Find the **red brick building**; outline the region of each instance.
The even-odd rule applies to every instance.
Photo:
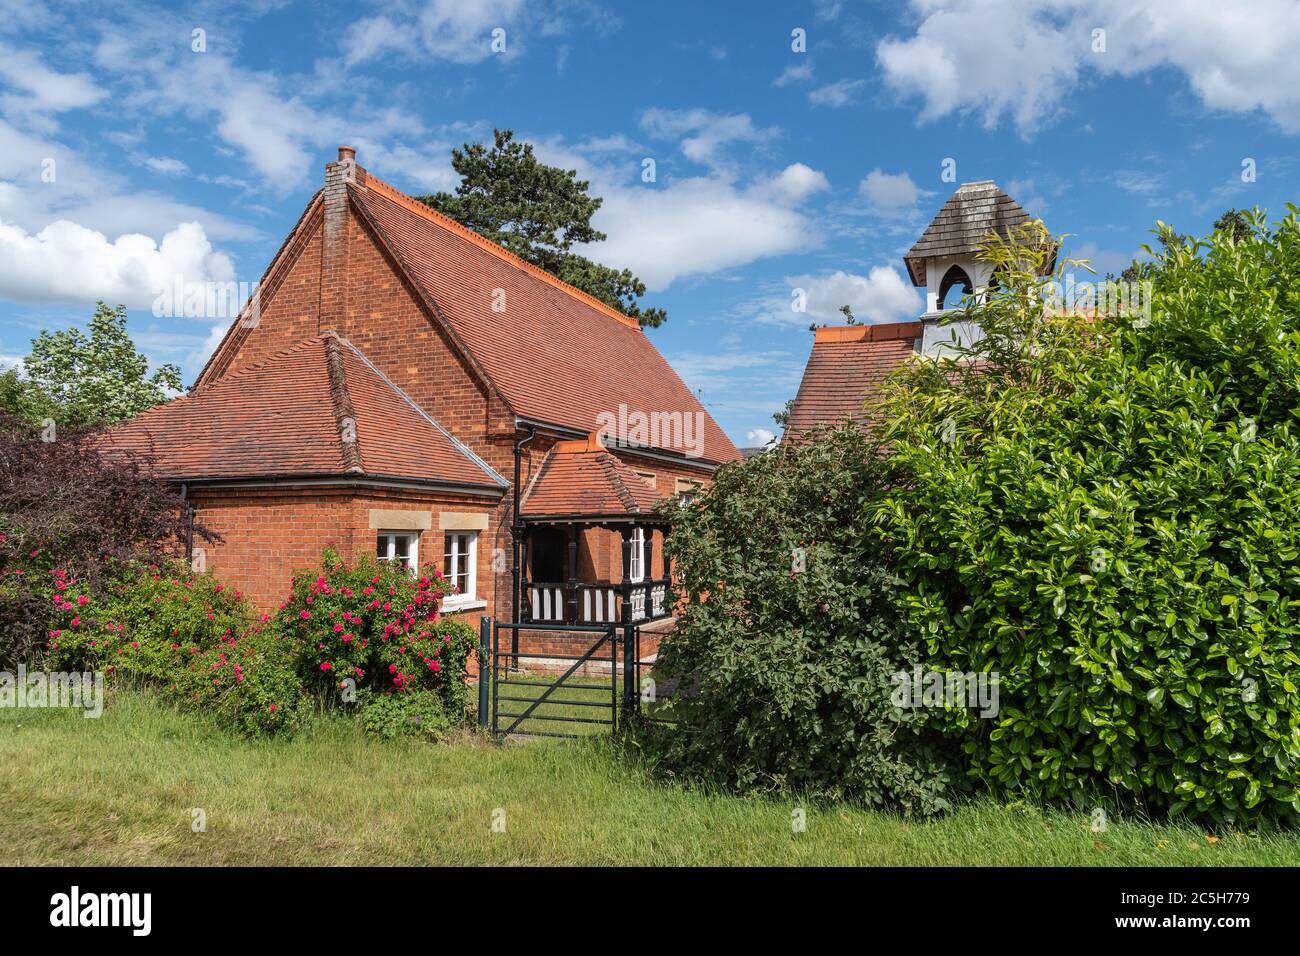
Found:
[[[692,494],[738,452],[634,321],[370,175],[346,146],[263,276],[259,294],[230,329],[187,395],[145,412],[111,431],[112,447],[149,455],[157,472],[182,487],[199,521],[223,537],[194,557],[265,609],[286,596],[292,570],[314,567],[324,547],[419,565],[433,562],[459,586],[444,611],[515,620],[513,595],[518,593],[525,620],[582,622],[619,619],[626,580],[637,620],[667,615],[662,543],[667,523],[651,512],[662,499]]]

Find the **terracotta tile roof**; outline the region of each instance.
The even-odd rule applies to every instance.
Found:
[[[551,448],[525,492],[520,509],[521,515],[527,518],[579,515],[591,517],[619,517],[649,514],[661,499],[657,491],[630,467],[607,449],[598,433],[592,433],[588,439],[558,442]]]
[[[107,431],[102,439],[106,452],[132,452],[152,457],[157,474],[175,480],[305,477],[387,478],[505,488],[506,482],[428,416],[350,343],[329,333],[306,340],[262,363],[222,377],[203,389],[148,410]]]
[[[916,321],[902,323],[819,328],[816,332],[812,351],[786,427],[786,435],[791,437],[808,428],[845,419],[861,422],[868,419],[863,407],[869,391],[879,385],[887,375],[912,357],[922,334],[923,323]]]
[[[1006,236],[1011,229],[1033,219],[1016,201],[990,181],[963,183],[941,208],[929,226],[905,256],[905,262],[914,285],[926,285],[925,259],[937,257],[967,256],[975,253],[991,233]]]
[[[358,169],[356,181],[348,186],[356,209],[378,231],[494,388],[518,416],[589,433],[599,426],[602,412],[616,417],[622,404],[629,412],[701,414],[703,460],[716,463],[738,459],[740,454],[633,319],[535,267],[478,234]],[[666,436],[654,447],[688,456],[693,450],[680,438],[693,436],[679,429],[679,434]],[[492,308],[496,289],[505,292],[502,311]]]

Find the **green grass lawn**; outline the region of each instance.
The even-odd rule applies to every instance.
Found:
[[[138,691],[111,696],[103,718],[91,721],[69,711],[0,711],[0,864],[904,864],[927,865],[1068,864],[1219,864],[1300,865],[1300,837],[1217,834],[1213,841],[1201,830],[1113,820],[1106,834],[1090,833],[1087,817],[975,803],[935,823],[918,823],[846,806],[807,807],[807,832],[791,832],[792,800],[749,800],[658,785],[603,740],[529,742],[500,747],[469,737],[445,746],[367,739],[350,720],[328,719],[293,741],[249,742],[231,738],[202,717],[177,712]],[[192,807],[206,812],[206,832],[192,832]],[[496,811],[504,811],[505,832],[491,831]]]

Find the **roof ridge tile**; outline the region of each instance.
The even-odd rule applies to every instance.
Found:
[[[623,481],[613,455],[607,451],[596,453],[597,461],[602,467],[616,494],[623,503],[626,510],[630,513],[640,513],[640,509],[630,490]]]

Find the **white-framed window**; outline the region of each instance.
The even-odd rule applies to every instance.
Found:
[[[680,506],[687,507],[694,503],[702,489],[702,483],[694,480],[677,478],[675,482],[678,502]]]
[[[444,533],[443,573],[449,584],[455,586],[444,598],[443,605],[447,607],[472,603],[478,600],[476,592],[477,541],[478,531],[453,531]]]
[[[405,565],[413,576],[418,572],[418,548],[419,532],[411,531],[380,531],[377,536],[376,557],[382,561],[398,561]]]
[[[629,582],[636,583],[645,580],[645,532],[643,528],[637,527],[632,530],[631,541],[631,552],[629,568]]]

